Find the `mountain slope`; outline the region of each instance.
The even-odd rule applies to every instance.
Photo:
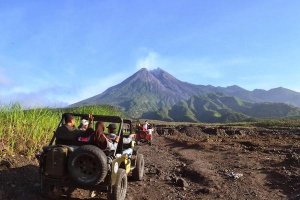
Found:
[[[180,102],[174,105],[168,112],[168,118],[175,121],[204,122],[233,122],[246,120],[250,118],[278,118],[285,117],[300,116],[300,108],[298,108],[281,103],[253,103],[247,102],[235,97],[224,96],[224,95],[209,94],[204,96],[192,96],[189,100]]]
[[[300,107],[300,93],[281,87],[276,88],[268,90],[256,89],[252,91],[249,91],[242,88],[238,86],[230,86],[225,88],[221,87],[217,87],[217,91],[220,92],[229,96],[235,96],[247,101],[254,102],[267,102],[280,103],[284,103],[299,107]]]
[[[245,107],[250,106],[252,110],[257,108],[255,107],[251,107],[252,103],[263,103],[267,102],[276,103],[284,103],[300,107],[300,93],[295,92],[284,88],[277,88],[266,91],[267,90],[260,90],[248,91],[238,86],[220,87],[216,87],[209,85],[198,85],[192,84],[178,80],[170,74],[161,69],[152,70],[142,69],[137,72],[119,84],[109,88],[101,94],[92,97],[72,105],[71,106],[91,105],[100,104],[108,104],[122,108],[130,117],[141,117],[162,118],[166,120],[171,120],[169,113],[178,112],[185,116],[192,116],[191,111],[185,110],[179,110],[187,106],[183,103],[182,105],[176,105],[182,101],[186,101],[194,96],[204,96],[210,94],[224,94],[224,96],[233,96],[239,99],[236,103],[232,98],[221,97],[223,102],[226,106],[226,101],[231,105],[230,109],[242,113],[246,112],[244,107],[238,104],[244,104]],[[208,108],[206,107],[208,115],[211,113],[210,106],[221,106],[216,101],[208,103]],[[268,104],[263,104],[262,107],[266,107],[271,106]],[[247,114],[255,115],[248,110]],[[196,115],[190,118],[196,120]],[[259,116],[265,117],[262,112]],[[180,106],[176,108],[173,108],[174,105]],[[213,112],[213,115],[218,115],[217,113]],[[241,118],[240,114],[236,119]]]
[[[82,101],[72,105],[73,106],[87,105],[96,104],[109,104],[121,107],[132,116],[137,117],[146,112],[151,111],[156,111],[161,108],[166,107],[170,107],[181,100],[187,99],[191,96],[201,93],[201,90],[195,85],[180,81],[168,73],[160,69],[149,71],[146,69],[141,69],[133,75],[125,80],[121,83],[108,89],[101,94]]]

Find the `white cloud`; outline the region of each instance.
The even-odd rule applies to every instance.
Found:
[[[290,89],[297,92],[300,92],[300,88],[288,88]]]
[[[224,77],[224,71],[228,68],[239,67],[250,62],[251,61],[247,59],[242,57],[231,58],[225,59],[218,59],[220,60],[204,57],[200,57],[191,59],[187,58],[175,57],[170,57],[164,56],[155,51],[144,48],[142,50],[145,55],[137,59],[136,65],[136,69],[145,68],[149,69],[153,69],[159,67],[164,69],[172,74],[177,77],[183,78],[183,76],[188,77],[194,77],[196,76],[200,78],[211,79],[219,79]]]
[[[88,83],[86,83],[80,88],[75,92],[72,94],[64,97],[65,101],[69,103],[70,104],[86,99],[99,94],[103,92],[110,87],[114,86],[114,85],[118,84],[130,76],[133,72],[130,72],[126,73],[119,73],[109,76],[105,76],[97,78],[90,79]]]
[[[100,94],[108,88],[120,83],[134,73],[134,69],[129,70],[126,72],[116,73],[112,75],[104,75],[100,77],[91,74],[89,79],[81,82],[76,81],[72,81],[77,74],[74,66],[68,65],[63,68],[63,74],[70,79],[66,82],[60,82],[56,81],[56,76],[43,68],[32,68],[32,66],[27,63],[19,63],[9,62],[9,65],[2,65],[0,68],[0,84],[8,84],[10,81],[7,76],[3,73],[1,69],[10,69],[13,65],[15,69],[21,69],[21,74],[24,72],[29,72],[26,79],[22,80],[17,77],[14,78],[14,83],[0,88],[0,101],[8,103],[15,101],[19,102],[26,106],[57,106],[75,103],[90,97]],[[147,49],[142,49],[143,56],[140,56],[135,63],[136,70],[142,68],[153,69],[159,67],[167,71],[176,77],[185,81],[195,83],[195,80],[212,80],[222,78],[223,74],[222,68],[227,67],[237,66],[248,60],[242,59],[230,59],[218,61],[206,58],[200,58],[192,59],[176,57],[171,57],[165,56],[155,51]],[[35,76],[37,74],[40,76]]]
[[[19,102],[26,107],[39,106],[59,106],[74,103],[101,93],[108,88],[122,81],[134,72],[132,70],[125,73],[116,73],[112,75],[104,75],[100,77],[95,77],[96,75],[91,74],[89,79],[81,82],[74,82],[73,80],[76,75],[74,67],[70,65],[63,68],[62,74],[70,79],[65,82],[60,82],[56,80],[58,77],[43,68],[30,68],[30,65],[20,65],[19,63],[7,62],[10,64],[0,63],[0,103],[6,103]],[[26,79],[21,79],[17,76],[14,77],[14,82],[11,84],[7,84],[11,82],[4,74],[4,69],[14,69],[14,71],[20,69],[23,71],[19,73],[19,75],[26,72]]]
[[[157,67],[161,66],[162,59],[158,53],[153,51],[149,51],[146,56],[144,56],[137,60],[136,65],[136,69],[144,68],[151,69],[157,68]]]
[[[50,97],[53,96],[53,92],[44,90],[42,91],[33,92],[27,93],[23,92],[19,92],[8,95],[1,96],[1,100],[0,104],[9,104],[17,102],[21,104],[23,106],[27,108],[32,107],[62,107],[67,105],[67,103]]]

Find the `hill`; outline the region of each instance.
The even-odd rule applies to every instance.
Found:
[[[95,96],[72,105],[73,106],[89,105],[102,104],[109,104],[121,107],[130,115],[134,117],[139,117],[144,113],[150,111],[156,111],[160,108],[166,107],[170,107],[181,100],[186,99],[192,96],[197,94],[202,93],[198,86],[177,80],[177,79],[168,73],[160,69],[149,71],[146,69],[141,69],[136,73],[119,84],[108,89],[101,94]]]
[[[281,87],[269,90],[264,90],[258,89],[251,91],[247,90],[235,85],[227,87],[216,87],[209,85],[197,85],[181,81],[162,69],[148,70],[143,68],[119,84],[112,87],[100,94],[71,105],[72,106],[92,105],[103,104],[108,104],[119,107],[131,117],[143,117],[148,116],[152,118],[171,120],[177,118],[169,116],[169,112],[174,114],[178,112],[195,120],[199,118],[192,115],[190,109],[185,109],[189,99],[195,96],[202,97],[203,102],[208,94],[216,94],[218,98],[220,94],[230,97],[235,97],[247,107],[251,105],[254,110],[253,112],[234,103],[230,109],[230,117],[227,118],[237,120],[247,117],[274,117],[283,116],[282,110],[293,110],[296,106],[300,107],[300,93],[287,89]],[[220,107],[216,99],[212,104],[211,99],[206,99],[210,103],[202,109],[206,110],[202,114],[206,113],[209,116],[214,116],[221,120],[229,112],[227,108]],[[225,106],[227,101],[235,101],[222,96],[222,100]],[[266,110],[271,110],[265,114],[262,112],[258,114],[260,110]],[[214,121],[208,117],[206,121]],[[275,105],[276,110],[271,112]],[[217,116],[222,112],[222,117]],[[218,110],[218,115],[214,110]],[[276,112],[279,107],[279,113]],[[181,101],[187,101],[184,103]]]
[[[181,101],[173,106],[167,110],[160,110],[157,112],[149,112],[144,114],[142,118],[158,119],[162,120],[175,121],[200,122],[235,122],[249,120],[253,118],[280,118],[285,117],[300,116],[300,109],[286,104],[280,103],[253,103],[244,101],[236,97],[225,96],[218,94],[210,94],[203,96],[194,96],[189,99],[185,101]]]

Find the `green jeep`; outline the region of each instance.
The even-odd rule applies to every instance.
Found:
[[[130,174],[134,180],[142,180],[144,173],[144,157],[139,152],[138,148],[134,146],[134,141],[128,145],[123,144],[123,138],[126,137],[126,133],[131,133],[132,128],[131,121],[115,116],[108,116],[94,115],[93,127],[95,122],[114,123],[118,126],[116,134],[120,137],[116,150],[108,151],[102,150],[97,146],[91,143],[80,143],[77,141],[66,141],[58,144],[57,139],[57,129],[65,124],[64,120],[64,116],[70,113],[64,113],[49,145],[44,147],[41,153],[37,154],[37,158],[39,162],[41,183],[41,191],[43,195],[52,198],[59,198],[64,195],[68,195],[77,188],[85,189],[95,192],[107,192],[108,199],[117,200],[124,200],[126,196],[127,186],[127,176]],[[84,119],[90,115],[84,114],[71,114],[76,118]],[[132,148],[133,155],[123,154],[124,148]]]

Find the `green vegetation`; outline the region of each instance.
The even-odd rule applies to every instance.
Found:
[[[259,127],[274,128],[279,128],[277,127],[284,128],[300,128],[300,118],[285,118],[281,119],[270,119],[260,120],[252,124]]]
[[[168,121],[199,122],[212,123],[225,123],[245,121],[251,121],[252,118],[258,119],[275,118],[280,118],[300,116],[300,94],[283,88],[276,88],[268,91],[262,90],[248,91],[235,85],[226,88],[200,85],[195,85],[180,81],[168,73],[160,69],[152,70],[142,69],[119,84],[109,88],[103,93],[74,104],[75,106],[82,105],[95,105],[104,103],[120,107],[128,116],[135,118],[141,118]],[[275,102],[283,102],[281,103],[273,103]]]
[[[88,113],[106,115],[124,115],[119,110],[111,106],[104,105],[100,106],[87,106],[75,108],[56,109],[44,108],[40,108],[25,110],[18,104],[14,104],[10,106],[0,107],[0,118],[1,122],[0,127],[0,158],[5,154],[10,155],[17,153],[26,156],[32,156],[43,146],[49,142],[57,125],[58,125],[62,113],[66,112],[81,113]],[[169,122],[170,123],[156,121],[157,124],[170,124],[174,125],[185,124],[190,124],[189,122],[193,122],[192,124],[198,124],[197,120],[201,119],[212,120],[221,116],[221,121],[232,122],[237,122],[235,123],[220,124],[220,125],[237,126],[244,127],[255,126],[273,128],[277,127],[292,128],[300,128],[300,118],[296,117],[272,119],[265,119],[245,118],[245,116],[238,113],[230,112],[222,106],[219,101],[218,105],[215,101],[206,102],[208,101],[207,97],[195,97],[189,101],[180,103],[171,110],[166,109],[159,112],[155,117],[166,115],[163,117],[168,121],[172,121],[167,116],[171,116],[175,119],[186,121],[181,123]],[[244,118],[248,122],[242,122]],[[242,102],[245,106],[248,103]],[[201,116],[196,113],[203,113]],[[230,101],[234,101],[232,98]]]
[[[42,108],[38,108],[26,110],[22,108],[19,104],[14,104],[9,106],[0,107],[0,157],[5,154],[10,154],[19,153],[26,156],[31,156],[44,145],[49,142],[53,134],[53,132],[58,124],[62,113],[66,112],[81,113],[88,113],[106,115],[121,115],[121,112],[114,107],[105,105],[101,106],[89,106],[74,108],[58,109]]]
[[[168,110],[164,110],[164,115],[160,109],[159,114],[152,112],[151,115],[144,115],[141,117],[145,118],[163,120],[167,119],[168,121],[197,122],[220,123],[241,122],[243,121],[250,122],[254,120],[260,123],[270,123],[270,119],[277,119],[278,122],[281,122],[280,119],[293,117],[296,118],[300,116],[300,109],[296,107],[281,103],[253,103],[242,100],[236,97],[232,97],[221,94],[209,94],[202,96],[194,96],[187,100],[181,101],[173,106]],[[163,118],[159,117],[163,116]]]

